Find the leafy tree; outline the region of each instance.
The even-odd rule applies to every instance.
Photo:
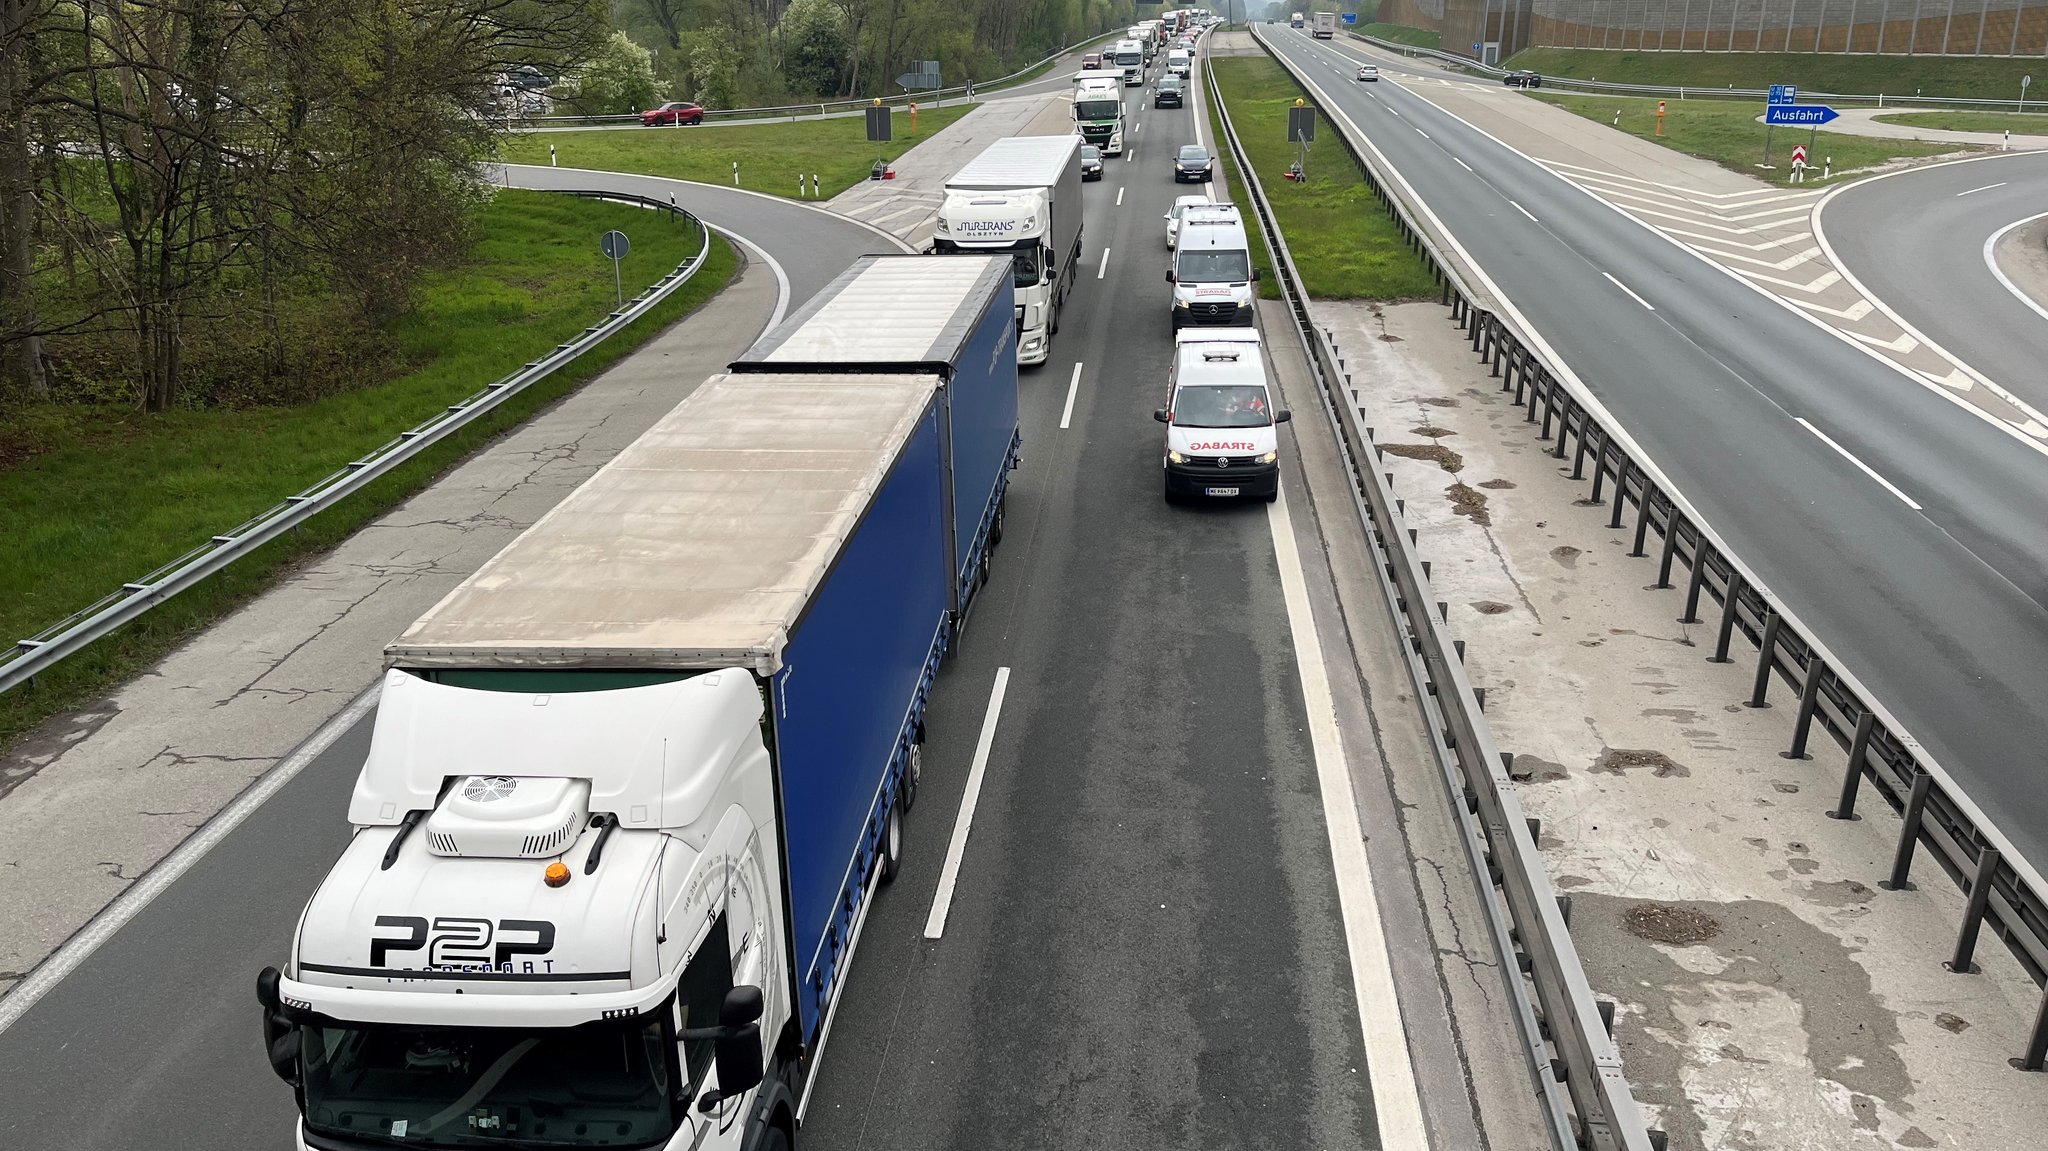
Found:
[[[843,13],[828,0],[796,0],[784,14],[779,26],[783,55],[782,68],[785,79],[792,93],[813,96],[837,94],[850,43]]]
[[[692,38],[689,48],[690,71],[697,85],[692,98],[707,108],[731,108],[737,106],[737,95],[742,55],[726,28],[712,28],[698,33]]]
[[[654,105],[658,100],[658,88],[651,51],[634,43],[623,31],[614,31],[597,55],[584,65],[571,103],[577,110],[592,114],[612,114],[634,112]]]

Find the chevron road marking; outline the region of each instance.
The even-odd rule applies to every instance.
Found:
[[[1889,341],[1884,340],[1848,329],[1838,329],[1843,335],[1873,347],[1902,355],[1911,351],[1919,346],[1919,342],[1911,336],[1903,334]]]
[[[1735,268],[1730,270],[1746,278],[1812,294],[1816,294],[1842,281],[1840,272],[1831,269],[1804,284],[1746,269]]]
[[[1781,297],[1787,302],[1806,310],[1851,322],[1860,321],[1875,310],[1874,305],[1866,299],[1858,299],[1846,309],[1837,309],[1810,301]]]

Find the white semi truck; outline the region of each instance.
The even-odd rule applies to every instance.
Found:
[[[1122,77],[1122,84],[1127,87],[1143,86],[1146,60],[1141,40],[1125,39],[1116,42],[1109,51],[1109,60]]]
[[[1043,364],[1059,326],[1060,310],[1079,277],[1082,248],[1081,136],[1070,134],[1058,136],[1018,136],[995,141],[948,179],[936,220],[932,251],[936,254],[1007,254],[1014,260],[1018,336],[1016,359],[1020,365]]]
[[[958,631],[951,589],[962,572],[950,559],[1000,525],[1001,478],[1014,456],[1016,397],[1008,271],[997,258],[954,262],[877,257],[770,338],[744,372],[713,377],[391,644],[373,734],[348,810],[355,834],[300,916],[287,964],[258,976],[267,1058],[295,1092],[299,1151],[594,1147],[673,1151],[789,1151],[875,890],[899,868],[933,677]]]
[[[1076,75],[1073,96],[1073,114],[1078,132],[1086,142],[1100,148],[1105,156],[1117,156],[1123,153],[1124,120],[1121,82],[1118,77],[1091,71],[1082,71]]]

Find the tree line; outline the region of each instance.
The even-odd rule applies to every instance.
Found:
[[[557,73],[595,56],[609,31],[604,0],[105,0],[0,0],[0,393],[130,400],[156,412],[190,401],[195,378],[205,400],[301,398],[326,370],[346,376],[378,326],[405,311],[422,274],[459,257],[483,191],[479,167],[494,151],[493,111],[507,70],[530,65]]]

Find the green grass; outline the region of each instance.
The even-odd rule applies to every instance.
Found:
[[[1441,32],[1385,23],[1372,23],[1359,30],[1361,35],[1413,46],[1441,50]]]
[[[1792,83],[1805,91],[1871,95],[1922,95],[1967,98],[2018,98],[2021,76],[2045,71],[2040,59],[1916,55],[1912,56],[1781,53],[1624,52],[1585,49],[1533,48],[1514,55],[1505,66],[1538,71],[1546,76],[1701,88],[1761,88],[1773,83]]]
[[[1936,130],[1996,133],[2010,131],[2016,134],[2048,135],[2048,114],[2036,113],[1970,112],[1966,111],[1936,111],[1887,114],[1875,117],[1879,122]]]
[[[502,157],[512,163],[547,165],[552,144],[560,166],[628,172],[733,186],[733,163],[739,162],[739,187],[796,199],[798,174],[819,176],[820,198],[829,198],[866,179],[878,152],[890,161],[967,113],[970,106],[962,103],[920,108],[913,137],[908,112],[898,110],[892,117],[892,142],[879,145],[866,141],[864,116],[726,126],[533,134],[503,140]]]
[[[629,295],[671,269],[700,243],[693,232],[643,210],[533,192],[501,192],[482,216],[479,244],[467,266],[435,278],[399,338],[423,366],[387,383],[293,408],[183,410],[149,417],[129,408],[43,405],[8,412],[43,450],[0,475],[0,635],[24,637],[258,513],[575,334],[614,307],[612,270],[597,250],[597,237],[609,227],[625,231],[634,243],[621,269]],[[627,329],[298,529],[54,668],[34,683],[0,696],[0,746],[49,715],[103,693],[424,486],[479,447],[584,382],[717,293],[736,271],[737,259],[725,242],[715,239],[705,266],[685,285]]]
[[[1720,100],[1668,100],[1662,138],[1656,136],[1656,99],[1538,93],[1533,96],[1604,124],[1613,124],[1615,111],[1621,111],[1618,129],[1751,176],[1779,180],[1787,178],[1792,147],[1808,142],[1808,129],[1789,129],[1772,134],[1772,171],[1759,170],[1765,154],[1766,126],[1756,121],[1762,110],[1760,102]],[[1850,172],[1875,167],[1894,159],[1922,157],[1958,151],[1958,145],[1853,136],[1821,131],[1814,139],[1809,160],[1813,167],[1805,184],[1819,184],[1823,163],[1831,156],[1833,181]]]
[[[1295,156],[1295,146],[1286,141],[1286,109],[1303,93],[1280,66],[1267,57],[1225,57],[1210,63],[1250,163],[1255,166],[1309,295],[1325,299],[1406,299],[1434,297],[1437,286],[1424,264],[1407,245],[1347,153],[1328,130],[1307,161],[1308,180],[1297,185],[1282,178]]]

